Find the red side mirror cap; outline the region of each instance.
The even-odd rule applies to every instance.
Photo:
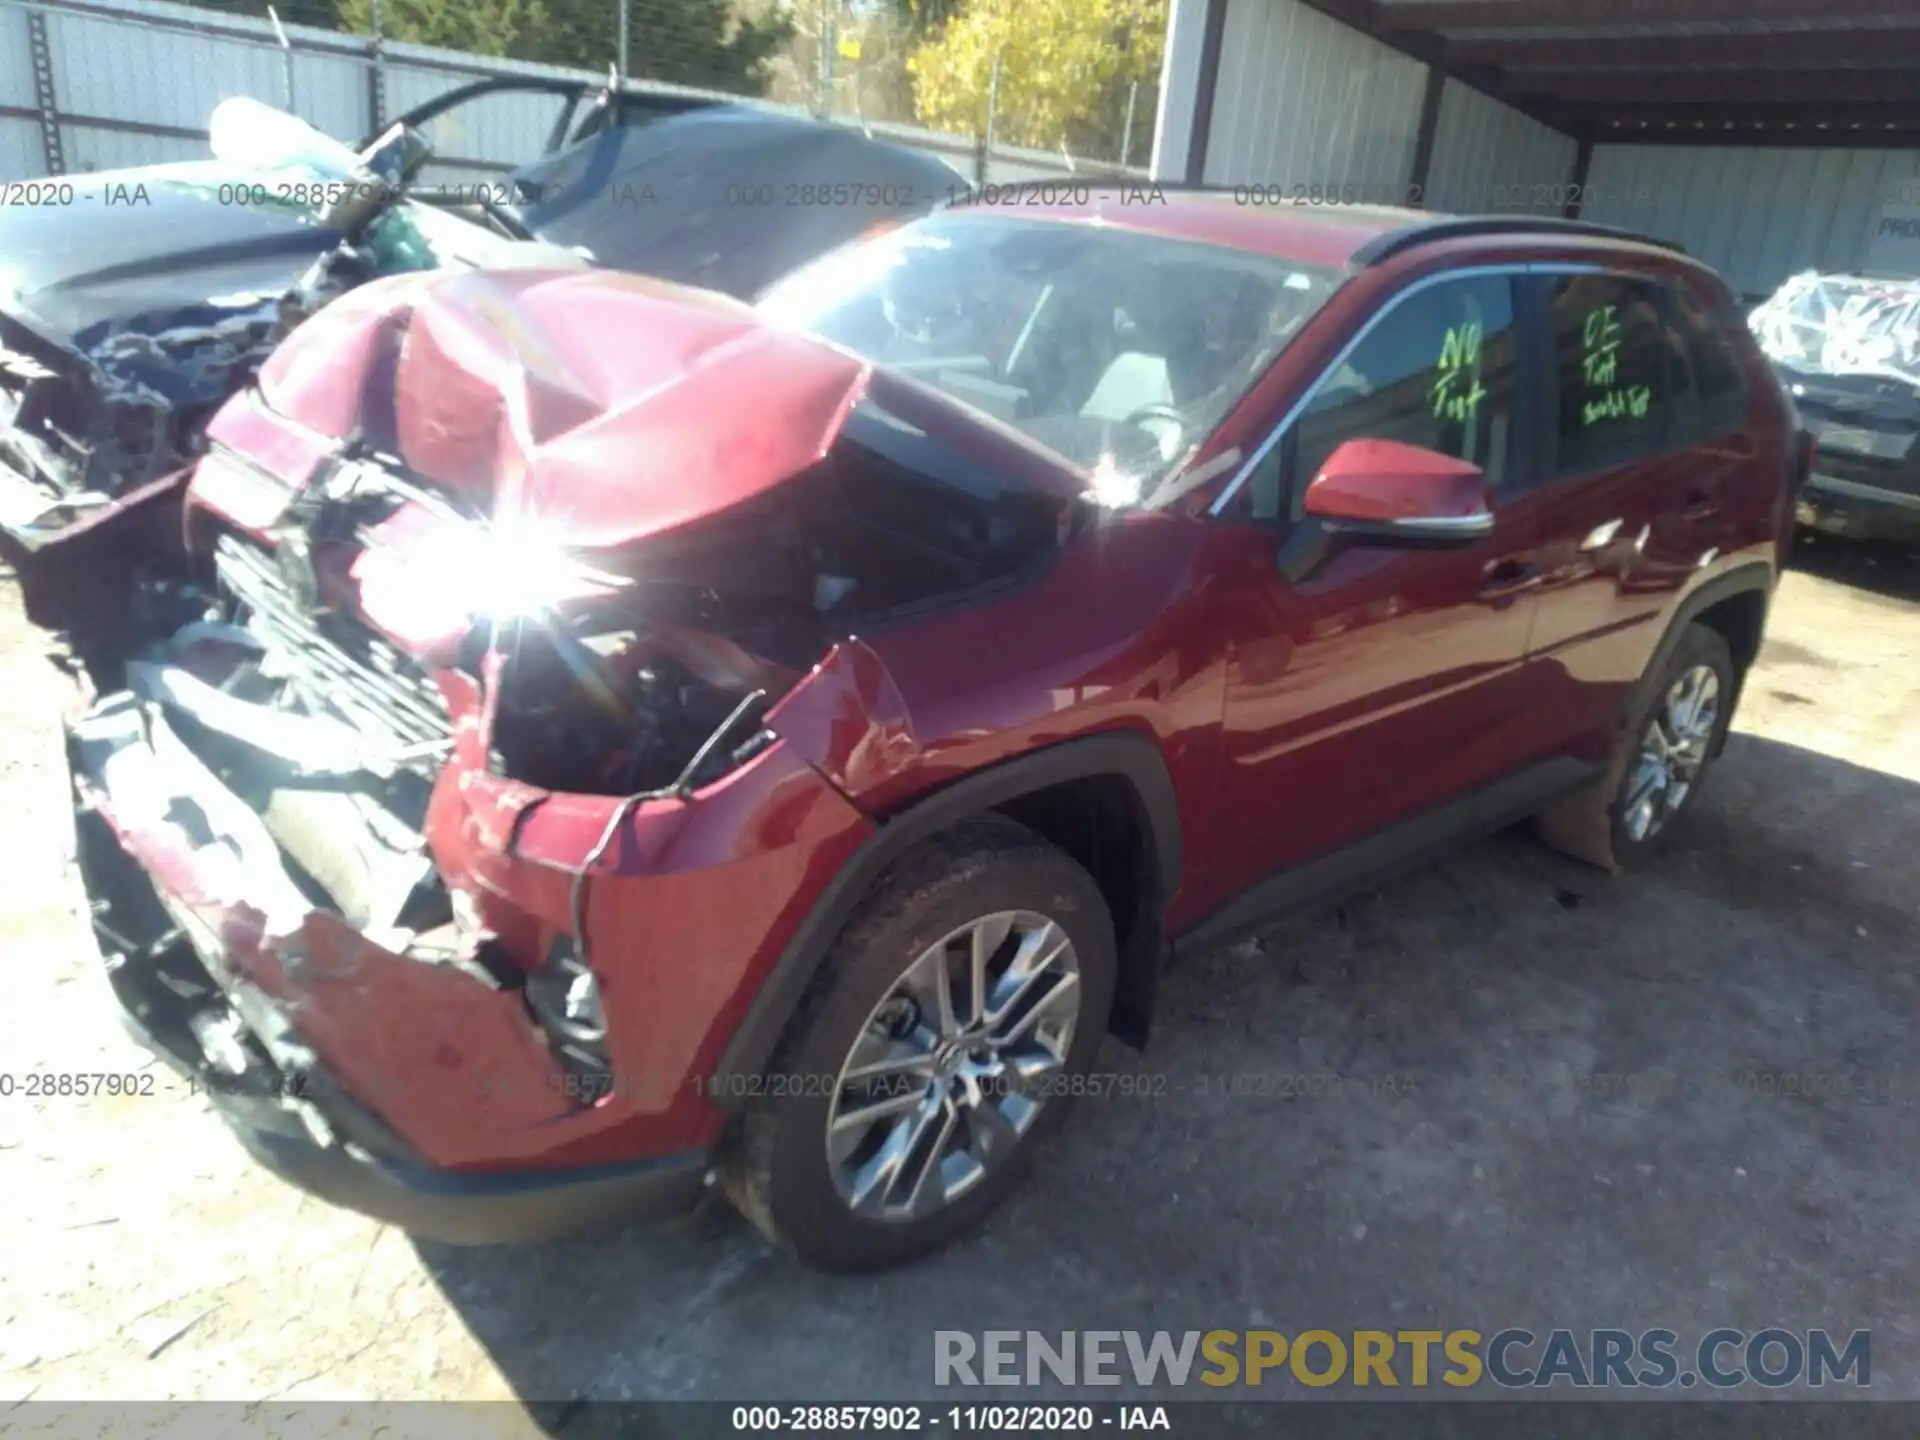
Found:
[[[1423,544],[1468,543],[1491,532],[1494,518],[1487,502],[1488,485],[1483,471],[1472,463],[1421,447],[1384,439],[1354,439],[1341,444],[1321,467],[1304,494],[1304,510],[1335,531],[1382,541]]]

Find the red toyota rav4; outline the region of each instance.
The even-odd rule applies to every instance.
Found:
[[[425,1235],[484,1242],[683,1208],[714,1186],[812,1263],[850,1269],[902,1261],[972,1226],[1015,1185],[1107,1033],[1143,1042],[1169,959],[1462,837],[1537,815],[1549,840],[1615,868],[1663,840],[1719,750],[1758,644],[1808,456],[1792,408],[1720,280],[1673,249],[1581,224],[1347,210],[1255,211],[1218,196],[1116,194],[1055,211],[951,210],[867,240],[784,281],[755,306],[608,272],[417,275],[368,285],[307,322],[215,420],[188,511],[202,588],[151,597],[152,645],[69,726],[81,858],[112,983],[138,1034],[201,1080],[255,1156],[300,1186]]]

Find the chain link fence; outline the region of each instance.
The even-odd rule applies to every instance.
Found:
[[[193,9],[400,45],[428,46],[482,57],[612,73],[631,80],[758,99],[871,126],[906,126],[1047,156],[1053,170],[1143,168],[1151,148],[1167,16],[1167,0],[273,0],[198,0]]]

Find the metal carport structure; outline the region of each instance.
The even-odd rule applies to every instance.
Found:
[[[1175,0],[1154,161],[1156,176],[1188,183],[1280,186],[1309,193],[1355,180],[1365,193],[1443,209],[1548,211],[1633,226],[1677,240],[1716,264],[1749,293],[1763,293],[1796,268],[1858,269],[1888,214],[1920,213],[1920,4],[1912,0]]]

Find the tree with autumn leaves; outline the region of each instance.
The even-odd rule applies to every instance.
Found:
[[[994,136],[997,141],[1110,160],[1120,156],[1130,87],[1138,83],[1132,155],[1143,155],[1142,135],[1150,136],[1167,24],[1166,0],[963,0],[908,58],[917,115],[935,128],[983,133],[996,55],[1001,65],[994,97]]]
[[[380,0],[380,29],[389,39],[602,71],[615,60],[619,33],[618,5],[628,6],[629,70],[638,77],[755,96],[764,92],[768,62],[793,35],[793,26],[782,5],[761,7],[762,13],[751,16],[730,0]],[[341,28],[368,34],[372,29],[373,0],[337,0]]]
[[[986,131],[989,91],[994,90],[994,136],[1000,142],[1113,161],[1121,156],[1130,92],[1136,85],[1131,156],[1143,158],[1150,142],[1167,18],[1166,0],[671,0],[380,0],[381,30],[392,39],[592,69],[603,69],[615,56],[618,4],[628,5],[632,75],[810,105],[822,98],[822,61],[833,67],[824,98],[837,114],[852,111],[871,119],[909,119],[950,132],[977,135]],[[371,29],[373,0],[312,0],[337,6],[338,24],[363,33]]]

